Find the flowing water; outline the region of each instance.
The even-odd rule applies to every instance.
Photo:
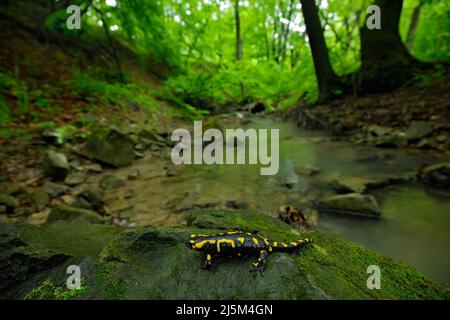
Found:
[[[260,176],[259,165],[186,165],[173,168],[173,175],[161,174],[163,167],[153,160],[142,160],[133,167],[141,171],[143,179],[128,182],[127,188],[135,191],[135,196],[130,200],[124,200],[120,190],[110,194],[112,207],[119,208],[122,217],[138,225],[170,225],[184,223],[184,211],[197,207],[242,207],[271,215],[281,206],[286,204],[300,206],[323,195],[331,194],[330,181],[341,176],[357,177],[389,174],[399,176],[413,174],[421,164],[445,160],[404,150],[380,149],[339,141],[320,132],[301,130],[289,123],[261,118],[253,121],[248,127],[257,128],[278,128],[280,132],[280,170],[276,176]],[[401,260],[413,266],[431,278],[446,284],[450,282],[450,258],[447,251],[450,240],[450,198],[431,192],[417,182],[387,187],[371,192],[381,204],[382,219],[366,219],[339,215],[319,214],[318,226],[339,234],[343,237],[376,251]],[[296,174],[295,167],[307,165],[320,168],[320,173],[306,177]],[[128,170],[118,174],[126,175],[130,169],[123,169]]]

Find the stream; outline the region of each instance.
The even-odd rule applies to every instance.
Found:
[[[247,127],[258,128],[278,128],[280,132],[280,170],[276,176],[260,176],[259,165],[193,165],[175,166],[161,160],[149,159],[138,160],[132,167],[113,171],[115,175],[125,177],[133,170],[139,170],[141,178],[127,182],[127,187],[108,191],[108,207],[131,226],[153,225],[160,226],[185,224],[185,212],[193,208],[241,208],[273,215],[283,205],[291,205],[299,207],[324,195],[335,194],[329,182],[341,176],[358,177],[381,175],[413,175],[421,164],[447,160],[422,153],[397,149],[381,149],[368,146],[361,146],[339,140],[322,132],[299,129],[292,124],[268,118],[254,118]],[[429,277],[444,284],[450,284],[450,258],[448,253],[450,222],[450,197],[437,193],[416,181],[404,184],[387,186],[370,192],[379,202],[382,214],[381,219],[367,219],[333,214],[320,214],[317,220],[317,226],[334,232],[346,239],[402,261],[413,266]],[[295,170],[296,166],[312,166],[320,168],[320,172],[312,176],[299,176]]]

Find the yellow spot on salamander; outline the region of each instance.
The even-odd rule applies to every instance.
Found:
[[[267,238],[262,237],[262,238],[267,246],[268,244],[269,246],[269,242]]]
[[[270,252],[272,252],[272,250],[273,250],[271,246],[268,248],[269,253]]]
[[[236,239],[243,244],[245,241],[246,240],[242,237],[240,237]]]
[[[230,235],[239,233],[239,231],[229,231],[228,234]]]
[[[257,246],[259,243],[258,239],[254,238],[252,238],[252,240]]]
[[[241,253],[238,253],[239,258],[241,255]]]
[[[281,243],[282,246],[287,247],[288,247],[288,245],[284,243]]]
[[[221,239],[217,241],[217,252],[220,252],[221,247],[220,246],[221,243],[228,243],[233,247],[231,248],[235,248],[235,242],[233,240],[225,239]]]
[[[209,254],[207,254],[207,261],[211,261],[211,255]]]
[[[274,247],[277,247],[278,246],[278,242],[275,241],[273,244]]]
[[[215,244],[215,240],[204,240],[199,242],[194,245],[194,248],[199,249],[201,249],[204,245],[208,243],[213,244]]]
[[[291,245],[296,246],[299,244],[296,242],[291,242]]]

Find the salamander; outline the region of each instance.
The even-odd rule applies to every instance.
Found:
[[[312,239],[308,238],[287,243],[269,240],[263,236],[240,231],[229,231],[229,232],[212,235],[197,234],[193,234],[185,241],[185,245],[189,248],[202,253],[202,260],[201,267],[205,269],[211,268],[214,258],[221,256],[250,256],[248,255],[258,256],[258,260],[252,263],[253,268],[249,271],[255,273],[258,271],[262,273],[265,267],[268,255],[273,252],[281,252],[294,253],[304,246],[308,244],[312,243]]]

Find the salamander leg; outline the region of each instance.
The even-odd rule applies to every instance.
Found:
[[[211,267],[212,265],[213,258],[211,254],[209,253],[205,253],[202,255],[202,259],[201,268],[203,269],[207,269]]]
[[[260,253],[260,255],[257,261],[253,263],[252,262],[253,268],[249,270],[256,277],[258,270],[262,276],[266,263],[266,261],[268,254],[267,250],[261,250]]]

